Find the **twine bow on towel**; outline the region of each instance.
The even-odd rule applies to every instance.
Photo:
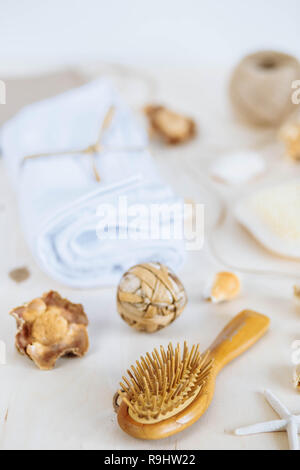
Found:
[[[85,148],[77,150],[61,151],[45,153],[36,154],[25,156],[22,162],[24,164],[26,161],[44,157],[58,156],[69,155],[89,155],[92,160],[92,166],[94,175],[97,182],[101,182],[101,178],[96,165],[95,155],[105,150],[122,151],[136,151],[143,150],[146,148],[136,147],[112,148],[108,147],[104,147],[102,143],[103,134],[110,126],[112,122],[113,118],[115,114],[115,107],[111,106],[108,110],[103,120],[98,137],[97,141]]]

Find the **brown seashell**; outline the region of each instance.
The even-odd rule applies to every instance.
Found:
[[[29,356],[41,370],[49,370],[53,368],[58,358],[67,355],[72,354],[81,357],[86,353],[89,347],[89,342],[87,330],[88,320],[83,308],[81,304],[73,304],[66,299],[63,299],[58,293],[51,291],[43,296],[12,310],[10,314],[15,317],[17,323],[16,346],[21,354]]]
[[[150,134],[159,136],[161,138],[167,143],[173,145],[182,143],[192,138],[196,133],[196,124],[192,119],[172,111],[160,105],[150,105],[144,108],[145,113],[149,120],[150,126]]]
[[[181,314],[185,307],[187,302],[187,296],[184,288],[181,282],[169,268],[159,263],[146,263],[132,267],[129,271],[124,274],[118,287],[117,298],[117,308],[120,315],[129,325],[139,331],[154,332],[163,328],[171,323]]]

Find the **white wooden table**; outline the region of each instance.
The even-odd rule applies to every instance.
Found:
[[[292,301],[292,282],[269,280],[244,276],[242,295],[233,302],[217,306],[204,302],[201,297],[201,286],[209,272],[220,268],[209,254],[207,244],[201,252],[190,254],[184,268],[179,274],[188,291],[189,303],[184,313],[174,324],[153,335],[138,333],[130,329],[118,316],[115,305],[115,289],[73,290],[60,285],[43,274],[35,264],[25,244],[20,230],[15,199],[0,161],[0,340],[5,342],[7,349],[6,365],[0,365],[0,449],[287,449],[287,438],[285,433],[270,434],[238,438],[231,433],[234,428],[264,420],[275,419],[275,415],[258,391],[267,388],[273,390],[292,411],[300,413],[300,398],[292,386],[291,343],[300,337],[300,318]],[[112,405],[112,397],[125,370],[141,354],[160,344],[187,340],[191,344],[198,341],[204,350],[230,319],[243,308],[251,308],[270,316],[272,322],[269,334],[246,354],[227,367],[218,379],[214,400],[210,408],[200,421],[179,435],[157,442],[138,441],[123,433],[118,427]],[[188,70],[184,71],[156,69],[151,72],[157,79],[159,85],[157,98],[194,115],[199,122],[201,131],[198,138],[191,144],[183,147],[163,149],[157,145],[153,149],[154,157],[165,176],[184,197],[202,198],[194,175],[187,167],[187,162],[206,161],[222,151],[263,142],[269,138],[269,133],[256,133],[235,124],[226,103],[224,85],[225,73],[217,70]],[[90,320],[89,330],[91,345],[88,355],[82,359],[61,359],[53,371],[41,373],[30,360],[18,354],[14,346],[15,320],[7,315],[10,309],[51,289],[58,290],[62,295],[84,305]],[[27,265],[32,273],[28,281],[17,285],[8,276],[9,269]],[[230,237],[223,242],[230,244]]]

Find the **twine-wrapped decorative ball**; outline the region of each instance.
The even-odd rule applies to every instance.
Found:
[[[283,122],[296,108],[291,99],[292,89],[292,82],[300,78],[300,63],[295,57],[282,53],[274,51],[260,51],[247,56],[237,65],[232,75],[230,85],[230,96],[233,106],[239,115],[246,121],[251,124],[265,126],[276,126]]]
[[[184,288],[181,282],[173,272],[167,267],[159,263],[145,263],[133,267],[127,272],[123,276],[119,285],[117,295],[117,308],[120,315],[129,325],[139,331],[145,331],[151,333],[163,328],[171,323],[181,314],[185,307],[187,302],[187,296]]]

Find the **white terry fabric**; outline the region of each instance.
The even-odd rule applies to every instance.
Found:
[[[1,128],[1,149],[5,163],[17,193],[23,230],[32,253],[42,269],[55,279],[70,286],[82,288],[116,284],[126,269],[139,262],[159,261],[176,270],[183,263],[184,253],[183,241],[173,240],[156,240],[110,239],[103,231],[101,238],[97,238],[96,229],[101,219],[97,213],[100,204],[110,204],[117,208],[120,196],[126,196],[129,204],[144,203],[148,206],[153,203],[182,204],[182,200],[174,195],[173,191],[161,181],[148,150],[146,133],[136,122],[131,112],[106,79],[101,79],[50,99],[30,105]],[[116,110],[112,123],[104,133],[102,143],[108,147],[118,148],[139,147],[146,150],[132,151],[104,151],[96,157],[96,165],[101,178],[100,184],[95,180],[90,155],[49,156],[23,162],[26,155],[72,150],[84,148],[96,142],[102,122],[111,104]],[[130,231],[135,230],[135,220],[129,221],[129,225],[121,229]],[[143,232],[143,223],[139,228]]]

